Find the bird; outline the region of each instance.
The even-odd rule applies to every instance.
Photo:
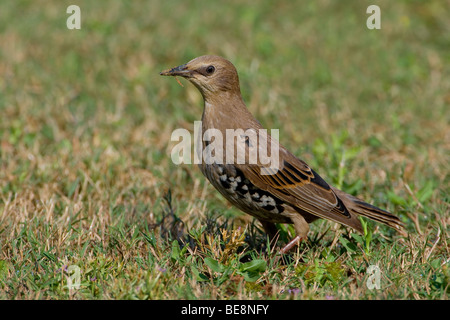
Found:
[[[219,156],[213,161],[202,161],[199,165],[201,172],[220,193],[234,206],[257,219],[270,239],[274,239],[278,231],[276,224],[284,223],[293,224],[296,236],[279,251],[284,254],[288,252],[302,241],[307,239],[309,224],[318,219],[327,219],[341,224],[363,233],[363,228],[359,216],[365,217],[393,228],[405,236],[404,226],[400,219],[393,214],[368,203],[329,184],[305,162],[297,157],[281,144],[277,143],[278,166],[273,170],[259,161],[248,162],[248,155],[252,150],[259,150],[253,144],[257,139],[249,139],[250,134],[240,139],[245,141],[242,148],[247,148],[245,161],[236,161],[236,155],[226,161],[226,155]],[[159,75],[185,78],[198,89],[204,100],[204,105],[201,123],[201,134],[214,129],[226,136],[226,130],[243,130],[239,132],[255,132],[256,138],[263,137],[264,128],[247,108],[241,93],[238,73],[234,65],[225,58],[214,55],[203,55],[179,66],[162,71]],[[203,139],[202,145],[204,151],[212,140]],[[227,148],[228,140],[223,147],[224,153],[231,152]],[[275,139],[268,134],[266,140],[272,143]]]

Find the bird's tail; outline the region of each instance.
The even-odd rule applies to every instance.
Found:
[[[395,229],[403,235],[406,235],[405,229],[403,224],[399,218],[389,212],[367,203],[358,199],[355,200],[351,199],[355,205],[351,209],[360,215],[382,223],[387,225]]]
[[[378,222],[382,223],[391,227],[397,230],[401,234],[405,236],[407,235],[402,222],[398,217],[389,212],[384,210],[365,202],[360,199],[339,190],[339,195],[342,199],[343,195],[348,200],[344,202],[350,211]]]

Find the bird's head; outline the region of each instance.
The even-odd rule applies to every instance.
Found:
[[[185,64],[160,72],[160,75],[169,76],[180,76],[186,78],[198,88],[205,100],[206,100],[223,92],[240,93],[238,74],[233,64],[222,57],[210,55],[205,55],[194,59]]]

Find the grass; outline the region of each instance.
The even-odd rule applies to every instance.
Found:
[[[0,281],[0,299],[449,299],[449,191],[450,127],[450,28],[445,1],[377,1],[382,13],[382,30],[367,30],[365,10],[370,3],[315,1],[303,3],[262,1],[255,5],[240,2],[160,1],[113,1],[77,1],[82,13],[82,30],[66,29],[66,8],[74,1],[3,1],[0,5]],[[193,129],[193,121],[201,118],[201,95],[188,83],[183,89],[173,80],[159,77],[158,72],[209,52],[227,57],[238,67],[243,94],[249,108],[266,128],[280,128],[280,142],[306,161],[329,182],[400,216],[409,233],[405,238],[386,227],[366,221],[364,236],[325,220],[312,223],[309,239],[294,252],[280,259],[275,245],[269,243],[257,223],[231,206],[209,185],[195,166],[172,164],[170,133],[177,128]],[[368,289],[372,264],[380,269],[380,288]],[[293,235],[291,226],[279,225],[281,243]],[[79,276],[80,287],[68,287]]]

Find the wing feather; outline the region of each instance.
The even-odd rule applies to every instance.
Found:
[[[321,218],[329,219],[349,226],[357,229],[361,229],[360,223],[356,215],[352,215],[339,197],[335,193],[330,185],[303,161],[292,154],[269,135],[265,137],[258,136],[258,139],[269,139],[270,145],[273,151],[274,145],[278,147],[279,157],[279,166],[278,170],[262,164],[250,164],[236,165],[254,185],[273,194],[293,207]],[[247,158],[251,152],[260,152],[258,144],[254,139],[249,143],[240,145],[245,148]]]
[[[250,180],[254,184],[262,189],[270,192],[291,205],[314,215],[349,225],[354,225],[354,219],[340,198],[336,195],[331,186],[304,162],[289,153],[286,150],[280,160],[280,169],[271,171],[264,168],[265,174],[260,173],[263,166],[259,165],[247,165],[240,168]],[[267,172],[273,173],[270,176]]]

